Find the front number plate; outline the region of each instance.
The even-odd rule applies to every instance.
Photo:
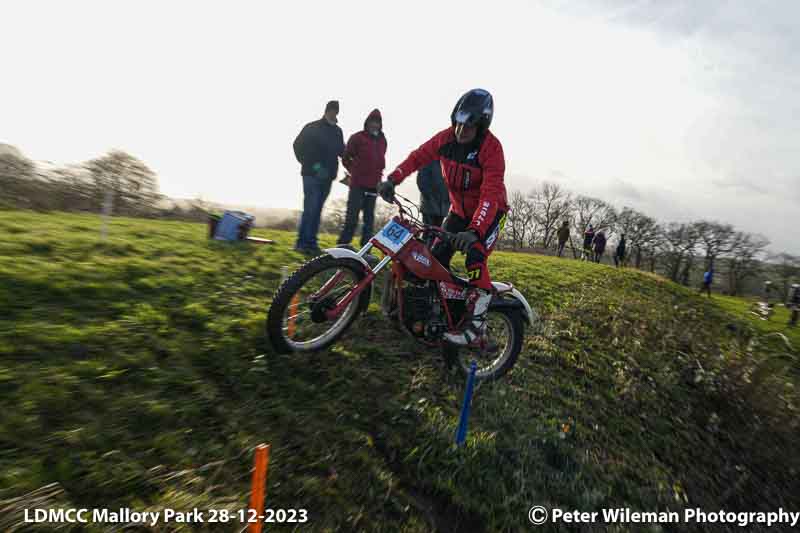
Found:
[[[412,233],[402,225],[392,220],[374,237],[374,240],[381,244],[385,248],[396,254],[412,237]]]

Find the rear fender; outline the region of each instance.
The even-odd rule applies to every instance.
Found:
[[[531,307],[523,295],[516,289],[507,284],[499,282],[493,282],[494,287],[498,293],[493,298],[490,304],[490,308],[507,307],[520,309],[523,313],[523,317],[527,325],[533,327],[539,325],[539,316]]]

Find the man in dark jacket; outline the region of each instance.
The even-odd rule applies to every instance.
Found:
[[[624,265],[624,261],[626,250],[626,241],[625,236],[626,235],[622,234],[617,246],[614,257],[615,266],[618,267],[621,265]]]
[[[587,261],[592,259],[592,245],[595,234],[593,226],[589,225],[588,229],[584,232],[583,251],[583,260],[587,260]]]
[[[374,109],[365,121],[363,130],[352,135],[349,139],[342,158],[343,165],[348,171],[350,175],[346,218],[344,226],[338,240],[338,245],[349,245],[352,239],[358,222],[359,212],[363,212],[363,218],[361,242],[362,248],[373,236],[373,227],[377,187],[380,182],[385,164],[385,155],[387,148],[387,142],[382,130],[382,118],[378,109]]]
[[[435,160],[417,172],[417,185],[420,192],[421,202],[420,208],[423,216],[423,222],[430,225],[441,226],[450,208],[450,202],[448,190],[443,178],[440,160]]]
[[[293,145],[296,158],[301,165],[304,198],[303,209],[295,249],[305,254],[316,255],[320,252],[317,240],[317,234],[319,229],[322,209],[329,194],[332,182],[338,174],[338,159],[344,152],[343,132],[337,125],[337,117],[339,110],[338,101],[331,101],[326,105],[324,117],[305,125],[295,140]]]
[[[604,231],[600,230],[596,234],[593,240],[594,254],[594,262],[599,263],[602,257],[606,246],[607,240]]]
[[[798,316],[800,313],[800,285],[796,283],[791,286],[788,304],[787,306],[790,311],[790,315],[789,326],[795,327],[798,323]]]
[[[567,241],[569,240],[570,236],[569,222],[566,220],[564,220],[562,226],[558,229],[557,233],[558,241],[558,257],[561,257]]]

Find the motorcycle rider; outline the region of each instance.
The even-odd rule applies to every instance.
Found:
[[[487,261],[504,226],[508,205],[504,182],[505,162],[501,143],[489,130],[493,115],[493,98],[487,90],[473,89],[464,94],[457,102],[451,114],[451,126],[438,133],[410,154],[379,186],[378,192],[387,203],[393,201],[395,187],[409,175],[437,159],[441,162],[444,179],[449,192],[451,207],[443,225],[444,230],[455,235],[451,242],[439,241],[432,252],[447,269],[455,251],[452,245],[467,256],[465,261],[470,285],[467,297],[467,312],[458,333],[445,333],[445,340],[458,345],[475,345],[485,340],[486,314],[491,298],[491,281]]]

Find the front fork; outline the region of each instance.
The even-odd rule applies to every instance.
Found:
[[[387,255],[373,267],[367,269],[367,275],[332,309],[326,311],[326,317],[330,320],[337,318],[347,307],[353,299],[360,295],[364,289],[372,283],[379,273],[391,260],[391,256]],[[340,281],[343,275],[341,272],[338,272],[313,296],[318,297],[323,295]],[[355,254],[366,262],[365,257],[374,245],[369,241]]]

